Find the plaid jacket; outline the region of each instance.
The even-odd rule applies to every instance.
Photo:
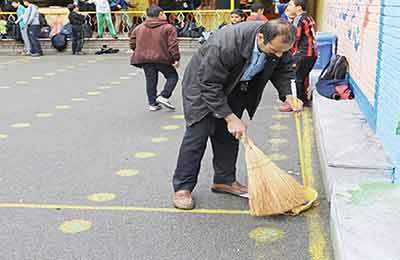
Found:
[[[291,51],[295,58],[306,57],[315,57],[319,54],[317,54],[315,26],[315,22],[313,18],[304,13],[296,18],[293,23],[296,28],[296,41]]]

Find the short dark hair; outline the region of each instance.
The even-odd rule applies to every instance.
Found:
[[[149,17],[158,17],[163,10],[162,8],[156,5],[152,5],[146,9],[146,15]]]
[[[70,12],[72,12],[77,6],[74,4],[68,4],[67,7]]]
[[[20,1],[18,0],[12,0],[11,3],[20,3]]]
[[[251,12],[256,12],[261,9],[265,9],[265,6],[263,4],[259,3],[255,3],[251,5]]]
[[[246,16],[245,12],[243,10],[239,9],[235,9],[229,14],[233,15],[231,14],[235,14],[243,18],[247,17]]]
[[[304,11],[306,10],[307,6],[307,1],[305,0],[293,0],[294,5],[297,6],[301,6]]]
[[[274,19],[276,20],[271,20],[267,22],[261,26],[260,33],[262,33],[264,37],[264,44],[266,44],[270,42],[274,39],[279,36],[282,36],[283,42],[283,43],[288,44],[292,44],[294,43],[296,38],[295,39],[296,28],[288,21],[281,19]]]

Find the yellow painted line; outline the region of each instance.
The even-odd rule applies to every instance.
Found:
[[[309,244],[308,251],[310,255],[310,260],[329,260],[329,255],[327,252],[327,236],[323,227],[323,223],[318,208],[315,208],[305,214],[307,221],[309,229]],[[314,183],[312,159],[312,149],[314,140],[313,137],[313,129],[310,123],[311,117],[310,109],[306,108],[302,113],[303,133],[304,165],[303,182],[305,186],[310,186],[314,188]]]
[[[40,80],[44,78],[40,76],[39,76],[35,76],[31,78],[34,80]]]
[[[41,118],[48,118],[53,116],[53,114],[51,113],[38,113],[37,112],[36,117]]]
[[[8,86],[0,86],[0,89],[10,89],[12,87]]]
[[[310,111],[308,108],[303,112],[303,116],[302,118],[304,131],[303,135],[304,153],[304,164],[305,170],[304,175],[304,179],[303,181],[305,186],[309,186],[315,188],[314,186],[313,167],[312,163],[313,159],[312,153],[313,141],[314,141],[313,136],[313,130],[311,124],[310,125],[311,115]]]
[[[181,210],[173,208],[151,208],[143,207],[121,206],[100,206],[78,205],[54,204],[38,204],[16,203],[0,203],[0,208],[4,208],[8,209],[12,208],[25,209],[65,209],[76,210],[99,211],[115,211],[142,212],[165,213],[181,213],[202,214],[206,214],[215,215],[219,214],[224,215],[249,215],[249,211],[243,210],[212,209],[203,209],[185,210]]]
[[[3,139],[9,138],[8,137],[8,135],[4,134],[0,134],[0,140]]]

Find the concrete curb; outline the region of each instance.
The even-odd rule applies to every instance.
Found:
[[[400,208],[398,204],[400,197],[400,186],[391,184],[393,167],[389,159],[384,152],[383,147],[370,128],[355,101],[336,101],[325,98],[314,91],[313,98],[313,117],[319,155],[321,163],[323,180],[327,197],[330,202],[330,214],[331,236],[334,251],[335,259],[340,260],[394,260],[400,258],[400,244],[395,242],[397,238],[393,230],[400,230]],[[311,83],[313,87],[320,71],[313,71],[311,77]]]
[[[106,45],[109,47],[116,48],[120,50],[119,54],[127,54],[132,53],[129,47],[129,41],[127,37],[122,37],[116,40],[111,38],[96,39],[96,38],[85,39],[83,51],[89,54],[93,54],[100,49],[101,45]],[[0,40],[0,56],[4,56],[17,55],[23,50],[23,44],[14,40],[7,39],[3,40]],[[45,56],[46,55],[71,55],[71,42],[72,41],[68,40],[67,47],[63,52],[59,52],[51,46],[51,42],[50,39],[40,39],[41,45]],[[196,39],[188,38],[178,38],[181,53],[196,51],[200,44]]]

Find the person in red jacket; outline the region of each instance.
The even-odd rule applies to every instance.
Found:
[[[251,12],[249,16],[248,16],[246,21],[261,21],[265,22],[269,20],[264,15],[265,8],[263,4],[259,3],[255,3],[251,5]]]
[[[161,109],[160,104],[169,109],[174,110],[175,108],[169,100],[175,88],[179,78],[176,70],[179,66],[180,55],[177,37],[177,31],[172,25],[168,23],[164,10],[155,4],[146,9],[147,18],[145,22],[135,28],[130,35],[130,47],[134,52],[131,58],[131,64],[144,69],[146,80],[146,87],[150,112]],[[166,79],[166,82],[163,90],[159,96],[157,96],[158,73],[161,72]]]
[[[309,105],[308,88],[309,90],[309,81],[308,77],[317,59],[318,54],[316,44],[316,35],[315,28],[316,24],[314,20],[306,11],[306,0],[291,0],[288,5],[287,10],[288,16],[292,18],[292,22],[296,29],[296,41],[291,50],[296,64],[296,79],[297,95],[303,102],[305,106]]]

